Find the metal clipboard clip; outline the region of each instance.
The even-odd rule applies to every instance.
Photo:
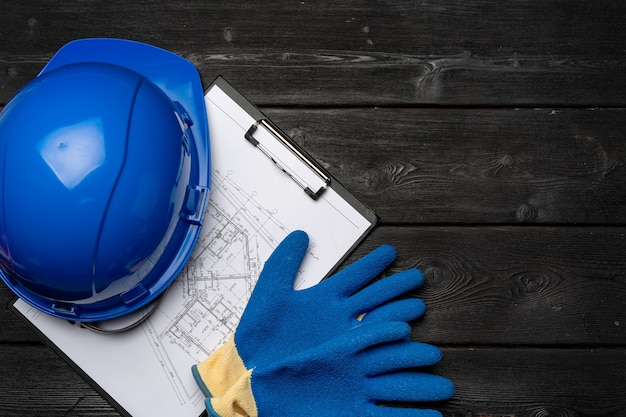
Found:
[[[245,138],[271,159],[273,163],[295,181],[312,199],[317,200],[324,191],[331,183],[331,178],[312,160],[301,150],[297,146],[292,140],[279,129],[269,119],[261,119],[253,124],[245,134]]]

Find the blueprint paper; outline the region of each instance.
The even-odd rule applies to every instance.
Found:
[[[320,281],[373,226],[372,218],[364,215],[332,188],[327,189],[316,202],[256,148],[245,140],[244,133],[256,120],[215,83],[205,95],[210,132],[212,172],[210,194],[198,243],[187,264],[151,317],[135,329],[117,334],[99,334],[42,313],[18,299],[13,306],[65,357],[78,367],[123,412],[135,417],[197,417],[204,411],[204,397],[197,387],[190,370],[192,365],[201,361],[222,344],[235,329],[265,260],[276,246],[291,230],[300,229],[309,233],[310,245],[295,285],[297,289],[309,287]]]

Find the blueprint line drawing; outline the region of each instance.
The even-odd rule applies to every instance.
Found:
[[[203,223],[203,228],[195,248],[187,264],[173,285],[166,299],[175,298],[180,304],[174,307],[171,303],[165,304],[165,308],[159,306],[151,318],[142,325],[147,338],[181,404],[198,401],[199,389],[194,386],[186,386],[187,377],[180,378],[178,356],[185,363],[202,361],[218,347],[222,345],[234,331],[262,268],[263,261],[262,254],[271,252],[289,231],[278,219],[276,209],[264,207],[255,200],[256,193],[243,188],[232,179],[232,172],[223,173],[213,169],[211,195],[208,202]]]

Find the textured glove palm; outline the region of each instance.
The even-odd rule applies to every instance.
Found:
[[[417,298],[397,299],[400,295],[423,285],[423,274],[415,269],[410,269],[367,285],[395,259],[395,250],[390,245],[383,245],[326,280],[310,288],[296,291],[292,286],[308,247],[308,237],[305,232],[297,231],[288,235],[271,255],[265,265],[233,337],[220,349],[192,369],[196,380],[206,396],[221,396],[247,371],[262,363],[275,363],[281,359],[332,339],[355,327],[370,323],[388,321],[410,321],[422,315],[425,309],[424,303]]]
[[[350,417],[358,416],[375,417],[441,417],[440,413],[434,410],[401,408],[381,406],[379,402],[416,402],[445,400],[453,395],[454,388],[450,381],[439,376],[418,372],[411,368],[433,365],[440,360],[440,352],[436,347],[405,340],[411,330],[409,324],[398,322],[378,322],[355,328],[329,341],[273,362],[262,363],[242,376],[222,397],[215,397],[205,400],[208,414],[215,417],[259,417],[292,416],[305,417],[316,416]]]

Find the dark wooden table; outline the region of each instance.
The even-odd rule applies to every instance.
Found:
[[[429,305],[426,316],[414,324],[414,338],[441,346],[445,357],[435,371],[454,380],[458,389],[453,399],[437,406],[445,416],[471,417],[626,416],[626,210],[626,2],[553,0],[379,1],[149,1],[3,0],[0,4],[0,104],[5,104],[18,88],[35,77],[54,52],[66,42],[83,37],[121,37],[154,44],[184,56],[197,66],[206,85],[222,74],[379,215],[382,223],[355,253],[353,258],[384,242],[396,245],[399,255],[390,272],[414,266],[426,272],[426,285],[415,294]],[[120,414],[4,307],[12,293],[0,284],[0,416],[116,416]]]

